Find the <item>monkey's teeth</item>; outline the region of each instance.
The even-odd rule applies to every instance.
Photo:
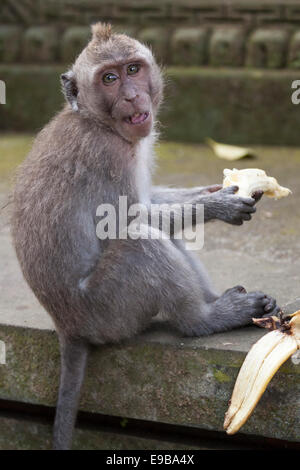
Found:
[[[129,118],[129,122],[132,124],[139,124],[145,121],[150,113],[146,112],[144,113],[135,113],[131,116]]]
[[[256,342],[247,355],[238,375],[230,402],[229,408],[225,416],[224,428],[228,434],[235,434],[245,422],[251,414],[271,379],[279,368],[300,346],[300,310],[292,316],[292,318],[288,324],[288,331],[278,329],[264,335],[260,340]]]

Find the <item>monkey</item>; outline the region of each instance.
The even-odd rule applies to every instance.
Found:
[[[66,99],[64,107],[38,134],[28,155],[18,170],[13,197],[12,236],[15,249],[24,277],[41,304],[53,319],[58,336],[61,354],[61,372],[53,434],[53,450],[71,449],[73,431],[90,347],[123,341],[143,331],[160,312],[173,328],[184,336],[200,336],[228,330],[250,324],[252,317],[277,314],[279,308],[273,298],[261,292],[248,292],[241,285],[230,288],[220,295],[214,289],[197,255],[185,249],[184,242],[173,237],[166,239],[121,238],[100,240],[96,233],[98,205],[108,203],[117,208],[120,196],[126,196],[129,204],[143,203],[147,205],[163,203],[167,206],[177,202],[181,208],[188,202],[196,213],[199,205],[204,205],[204,223],[217,219],[233,225],[240,225],[250,220],[256,209],[256,204],[262,193],[245,199],[236,195],[237,187],[223,188],[219,185],[190,188],[173,188],[153,186],[151,182],[155,155],[154,146],[158,137],[157,115],[163,99],[164,80],[161,68],[149,47],[126,35],[113,33],[111,25],[99,22],[92,26],[91,39],[67,72],[61,75],[62,89]],[[174,219],[182,218],[182,213],[175,211]]]

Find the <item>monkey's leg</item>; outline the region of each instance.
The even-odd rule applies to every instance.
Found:
[[[60,337],[61,361],[61,373],[58,399],[54,424],[53,447],[54,450],[68,450],[71,446],[73,430],[74,428],[79,400],[81,387],[84,377],[88,353],[88,348],[87,344],[79,340],[72,340]]]
[[[248,293],[241,286],[237,286],[229,289],[214,302],[200,302],[193,298],[188,298],[179,306],[179,310],[175,309],[168,314],[169,321],[178,329],[187,336],[201,336],[226,331],[251,324],[253,317],[258,317],[276,315],[280,310],[273,298],[261,292],[252,292]]]
[[[206,302],[212,302],[216,300],[219,296],[214,289],[211,281],[204,267],[199,259],[195,253],[189,251],[185,248],[185,244],[183,240],[171,239],[175,245],[183,254],[187,260],[193,270],[194,270],[197,277],[199,288],[202,292],[202,294]]]
[[[80,328],[81,334],[91,342],[97,344],[119,341],[132,336],[146,327],[158,312],[162,312],[164,317],[181,332],[188,336],[201,336],[250,324],[252,317],[258,317],[266,313],[264,307],[273,300],[260,293],[236,293],[220,296],[214,301],[205,299],[207,286],[201,277],[191,266],[186,257],[171,240],[140,239],[136,240],[129,239],[125,240],[113,240],[94,270],[82,284],[87,312]]]
[[[253,317],[276,315],[281,310],[276,304],[275,299],[259,291],[247,293],[243,287],[239,286],[229,289],[222,295],[218,295],[213,289],[209,278],[199,259],[191,252],[185,249],[185,246],[182,240],[172,239],[173,244],[178,248],[185,257],[196,276],[195,278],[198,284],[199,292],[198,298],[193,300],[195,306],[199,309],[197,314],[191,304],[190,309],[184,309],[181,316],[177,316],[178,312],[169,317],[171,322],[175,324],[183,333],[195,336],[220,332],[246,325],[251,323]]]
[[[166,210],[167,215],[165,219],[169,222],[170,230],[170,239],[177,248],[184,256],[197,278],[198,286],[202,293],[202,296],[206,302],[212,302],[219,297],[213,289],[209,278],[199,259],[192,253],[185,248],[185,244],[183,240],[174,238],[174,227],[175,225],[183,227],[184,208],[181,205],[181,208],[178,212],[174,211],[170,213]],[[158,188],[153,188],[157,190],[153,194],[152,202],[155,201],[161,204],[162,202],[173,198],[173,200],[179,200],[190,197],[199,191],[204,188],[195,188],[191,190],[187,189],[179,190],[165,190]],[[161,213],[161,217],[160,221],[162,222],[165,215],[165,210],[161,207],[156,210]],[[194,218],[190,216],[190,222],[194,223]],[[162,231],[162,226],[160,223],[159,227]],[[210,188],[215,188],[217,186],[209,187]],[[178,219],[180,222],[178,225]]]
[[[210,325],[206,325],[205,317],[206,303],[201,287],[199,277],[188,261],[186,257],[174,244],[171,240],[148,239],[112,240],[93,271],[81,284],[82,312],[86,310],[80,329],[80,334],[93,344],[101,344],[118,341],[128,338],[141,331],[150,324],[151,318],[161,312],[178,328],[186,334],[193,334],[193,328],[196,323],[198,334],[208,334],[211,330]]]

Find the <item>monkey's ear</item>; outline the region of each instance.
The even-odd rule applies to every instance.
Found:
[[[78,111],[77,97],[78,93],[78,89],[76,83],[74,72],[71,70],[67,72],[62,74],[60,78],[61,78],[62,89],[66,99],[68,100],[71,106],[74,111]]]

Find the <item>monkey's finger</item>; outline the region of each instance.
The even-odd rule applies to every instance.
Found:
[[[250,197],[245,198],[247,197],[243,197],[239,199],[245,204],[250,206],[254,206],[256,202],[257,201],[253,198],[251,197],[249,198]]]
[[[269,302],[264,306],[264,311],[267,313],[271,312],[276,306],[276,300],[272,298],[268,298]]]
[[[230,223],[232,225],[237,225],[239,226],[243,224],[244,220],[240,218],[234,218],[236,219],[232,219]]]
[[[267,318],[271,316],[279,316],[280,311],[281,313],[281,308],[277,305],[275,305],[275,307],[270,312],[266,313],[263,316],[262,314],[262,318]]]
[[[264,307],[270,303],[271,298],[266,295],[265,294],[261,302]]]
[[[231,288],[226,289],[223,295],[230,295],[234,292],[235,293],[247,294],[247,290],[242,286],[240,285],[238,285]]]
[[[212,185],[206,188],[205,189],[210,193],[211,193],[221,190],[223,186],[218,184],[214,185]]]
[[[251,214],[244,212],[246,213],[242,213],[242,218],[244,221],[248,221],[252,219],[252,218]]]
[[[239,189],[239,187],[237,186],[228,186],[230,187],[223,188],[222,191],[223,193],[228,194],[235,194]]]
[[[263,191],[257,190],[259,191],[255,191],[251,196],[254,200],[255,198],[255,202],[258,202],[262,197],[264,193]]]
[[[241,211],[241,212],[246,213],[255,213],[256,211],[256,207],[247,205],[248,204],[243,204]]]
[[[235,290],[241,293],[246,294],[247,292],[247,291],[243,286],[239,285],[236,286],[231,289],[228,290]]]

